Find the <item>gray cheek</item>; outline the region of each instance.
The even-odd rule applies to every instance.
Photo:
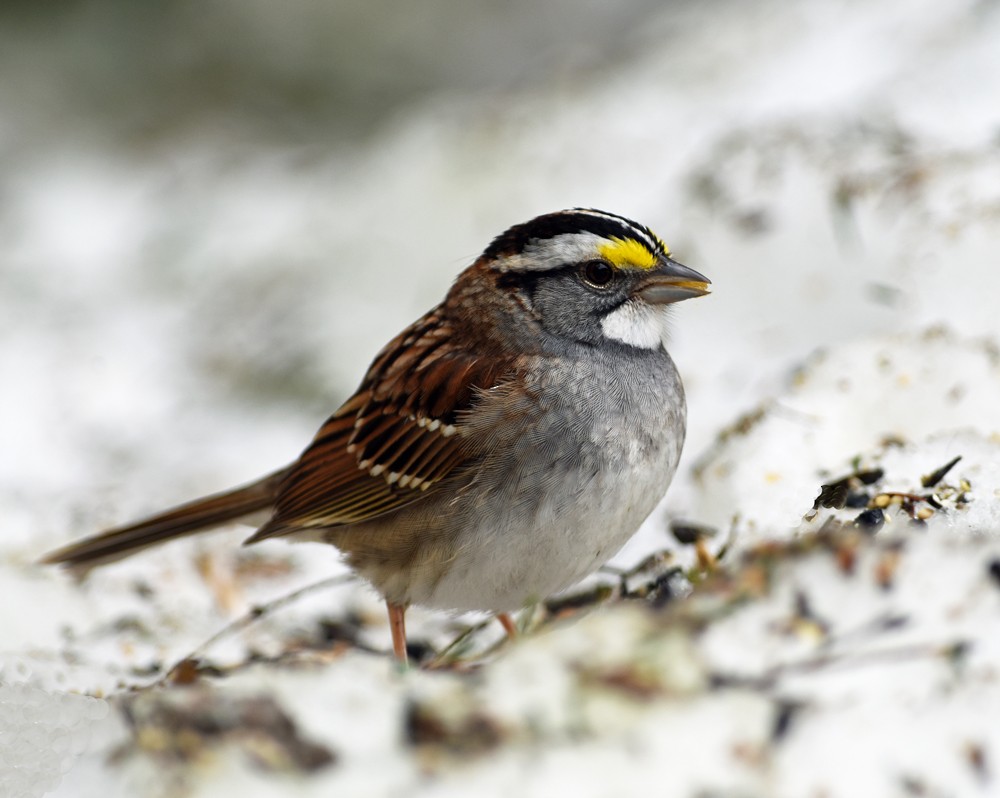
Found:
[[[555,336],[566,339],[570,342],[599,343],[604,337],[601,328],[601,318],[621,301],[622,297],[612,294],[605,296],[596,295],[582,285],[573,273],[542,279],[536,286],[532,301],[534,308],[545,330]]]

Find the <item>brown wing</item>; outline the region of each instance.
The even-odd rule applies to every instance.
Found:
[[[377,356],[358,391],[328,420],[288,474],[280,489],[273,517],[247,543],[308,528],[332,527],[367,520],[419,499],[471,455],[464,442],[460,414],[471,406],[478,392],[496,386],[511,370],[512,360],[477,354],[451,346],[454,331],[435,309],[402,333]]]

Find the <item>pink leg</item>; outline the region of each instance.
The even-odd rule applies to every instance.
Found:
[[[387,602],[387,607],[391,630],[394,655],[399,662],[404,665],[408,663],[406,642],[405,619],[406,606]]]
[[[515,623],[512,617],[509,613],[502,612],[497,614],[497,619],[503,627],[509,638],[514,639],[518,637],[518,631]]]

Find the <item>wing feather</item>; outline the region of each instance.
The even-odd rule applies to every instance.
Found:
[[[377,356],[357,392],[323,425],[316,437],[289,472],[280,489],[273,518],[252,537],[249,542],[311,528],[333,527],[368,520],[420,499],[475,455],[463,433],[461,415],[471,407],[480,391],[496,386],[511,373],[513,359],[480,356],[466,349],[447,346],[455,331],[436,309],[401,334]]]

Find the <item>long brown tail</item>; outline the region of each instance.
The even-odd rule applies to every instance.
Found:
[[[41,562],[45,564],[65,564],[78,573],[85,573],[94,567],[123,558],[147,547],[172,539],[208,530],[223,524],[272,508],[281,482],[289,468],[285,468],[247,485],[198,499],[130,524],[113,528],[94,536],[79,541],[45,555]]]

